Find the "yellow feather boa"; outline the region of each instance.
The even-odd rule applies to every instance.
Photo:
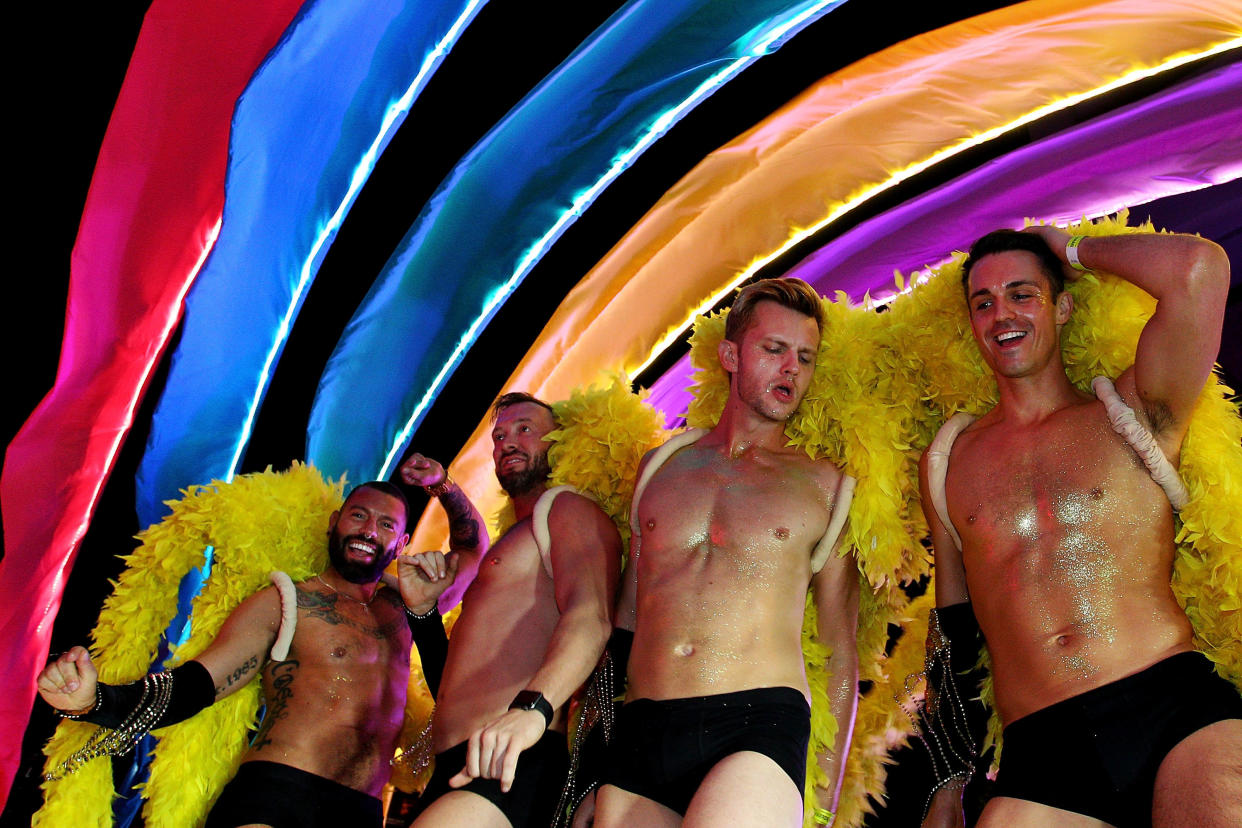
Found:
[[[629,508],[639,463],[646,452],[662,443],[667,436],[662,430],[662,416],[645,399],[645,394],[635,394],[627,377],[614,373],[598,385],[572,391],[569,398],[552,404],[558,427],[544,438],[549,441],[550,486],[569,485],[593,499],[617,526],[626,550],[629,542]],[[513,524],[512,507],[507,498],[494,521],[494,537],[498,537]]]
[[[156,655],[160,636],[176,612],[178,584],[187,570],[203,564],[205,547],[214,546],[213,572],[193,605],[193,634],[165,664],[170,667],[194,657],[204,649],[239,602],[267,584],[271,570],[284,570],[297,582],[322,570],[327,562],[324,534],[329,514],[341,503],[343,481],[329,485],[313,467],[296,464],[285,473],[265,472],[237,477],[233,482],[190,487],[181,501],[169,502],[173,513],[138,536],[142,543],[127,559],[128,567],[104,606],[93,634],[93,651],[102,681],[126,683],[142,676]],[[152,826],[189,826],[199,824],[246,750],[246,734],[255,721],[261,693],[258,681],[182,723],[158,730],[159,742],[145,789],[144,819]],[[110,826],[113,791],[110,762],[103,758],[89,763],[75,774],[45,784],[45,803],[32,821],[35,826]],[[96,726],[65,720],[45,747],[49,771],[86,743]]]
[[[840,464],[859,481],[843,546],[856,554],[861,573],[872,588],[861,593],[859,628],[860,677],[873,685],[859,705],[837,826],[856,827],[884,792],[885,757],[911,730],[895,701],[908,675],[920,672],[930,597],[909,603],[899,586],[928,573],[928,559],[918,540],[927,533],[918,505],[917,458],[945,419],[957,410],[981,414],[996,403],[996,388],[972,340],[960,287],[960,255],[892,304],[888,314],[825,300],[826,324],[810,391],[786,430],[791,444]],[[102,679],[118,683],[140,677],[155,656],[160,635],[175,614],[179,580],[214,545],[216,570],[194,605],[194,634],[170,661],[170,665],[200,653],[238,602],[266,584],[269,570],[284,569],[297,581],[321,570],[327,559],[322,537],[327,516],[340,502],[343,483],[326,484],[314,469],[296,464],[286,473],[267,472],[188,490],[165,521],[148,529],[103,611],[93,637]],[[1242,422],[1222,383],[1214,379],[1205,387],[1183,446],[1181,472],[1192,498],[1180,515],[1173,589],[1195,627],[1196,642],[1229,680],[1242,685],[1242,513],[1223,504],[1242,502]],[[555,407],[561,427],[549,437],[553,484],[569,483],[597,500],[627,538],[629,501],[640,456],[669,436],[660,432],[659,415],[634,394],[622,376],[604,386],[576,392]],[[235,767],[259,703],[259,685],[252,686],[179,725],[163,729],[147,788],[146,820],[153,825],[197,825]],[[1077,307],[1062,336],[1069,378],[1085,390],[1096,373],[1115,377],[1132,363],[1137,337],[1153,308],[1151,297],[1115,276],[1087,276],[1071,286]],[[46,801],[34,825],[110,826],[112,781],[107,761],[95,761],[71,776],[45,785]],[[728,381],[715,355],[724,327],[724,313],[699,318],[690,344],[697,382],[688,417],[691,426],[713,426],[728,395]],[[814,641],[815,612],[808,599],[803,639],[814,701],[812,755],[832,742],[836,725],[827,711],[823,646]],[[66,720],[44,749],[51,769],[84,744],[95,727]],[[431,713],[420,669],[411,672],[406,734],[418,733]],[[1086,235],[1152,231],[1127,227],[1122,219],[1081,224],[1072,231]],[[886,657],[888,624],[902,625],[904,636]],[[512,523],[511,508],[500,516],[496,534]],[[808,756],[808,779],[815,782],[819,766]]]

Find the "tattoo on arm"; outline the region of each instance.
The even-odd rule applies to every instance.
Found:
[[[258,666],[258,657],[253,655],[239,667],[226,677],[225,682],[215,687],[217,697],[228,691],[229,688],[240,682],[248,681],[250,673],[254,671]]]
[[[292,685],[300,663],[296,660],[290,659],[276,664],[272,667],[270,687],[271,696],[267,700],[267,710],[260,727],[252,744],[252,749],[258,751],[271,743],[270,733],[276,722],[288,716],[288,706],[293,694]]]
[[[460,488],[453,488],[439,499],[447,514],[450,525],[450,533],[452,545],[457,546],[477,547],[479,544],[480,528],[474,516],[474,510],[469,500]]]

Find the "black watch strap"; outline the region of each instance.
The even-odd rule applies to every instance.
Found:
[[[509,709],[516,709],[537,711],[545,717],[545,728],[550,726],[554,713],[552,706],[540,692],[532,690],[521,690],[510,704]]]

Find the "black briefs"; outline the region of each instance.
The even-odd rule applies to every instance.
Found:
[[[514,828],[534,827],[541,828],[551,825],[568,774],[568,751],[566,734],[548,730],[537,743],[520,754],[514,780],[508,793],[501,792],[499,780],[477,778],[460,788],[454,789],[449,786],[449,780],[465,767],[468,742],[463,742],[436,755],[434,772],[422,796],[423,810],[440,797],[455,790],[466,791],[479,795],[496,805]]]
[[[615,727],[603,782],[652,800],[684,815],[701,782],[719,761],[737,752],[754,751],[772,759],[792,780],[801,794],[804,789],[810,730],[810,708],[801,692],[789,687],[774,687],[692,698],[665,700],[640,699],[623,705]]]
[[[1143,671],[1046,707],[1015,721],[1004,729],[1004,746],[995,795],[1023,799],[1090,816],[1122,828],[1151,825],[1154,783],[1161,762],[1178,743],[1199,729],[1225,719],[1242,718],[1242,697],[1234,686],[1214,673],[1210,661],[1198,652],[1185,652],[1160,661]]]
[[[206,820],[206,828],[234,828],[239,825],[264,824],[279,828],[339,828],[343,826],[380,827],[382,823],[382,806],[379,799],[336,782],[287,765],[266,761],[248,761],[241,764],[235,776],[225,787]]]

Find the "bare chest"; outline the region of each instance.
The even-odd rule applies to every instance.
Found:
[[[1093,407],[1085,405],[1068,416],[1027,432],[1006,434],[994,426],[975,436],[963,435],[961,450],[954,448],[947,484],[950,517],[963,539],[966,568],[1014,565],[1029,575],[1063,570],[1102,574],[1129,553],[1146,551],[1155,532],[1171,520],[1167,499],[1130,448]]]
[[[477,615],[484,611],[490,612],[504,608],[508,611],[542,604],[553,599],[553,582],[547,571],[531,530],[529,520],[524,520],[512,527],[489,550],[480,563],[477,575],[463,597],[463,609]]]
[[[826,528],[831,505],[816,479],[796,463],[782,464],[758,463],[750,460],[728,461],[708,453],[682,453],[671,459],[654,478],[641,498],[639,512],[644,558],[653,565],[683,566],[688,558],[707,563],[717,559],[733,566],[806,559]]]
[[[486,596],[501,592],[538,590],[545,573],[542,559],[528,519],[520,521],[507,531],[487,552],[478,566],[478,573],[466,592],[467,600],[486,600]]]
[[[334,606],[328,603],[299,607],[299,617],[291,653],[306,669],[320,667],[328,670],[362,673],[387,670],[402,663],[408,663],[409,637],[407,624],[392,606]]]

